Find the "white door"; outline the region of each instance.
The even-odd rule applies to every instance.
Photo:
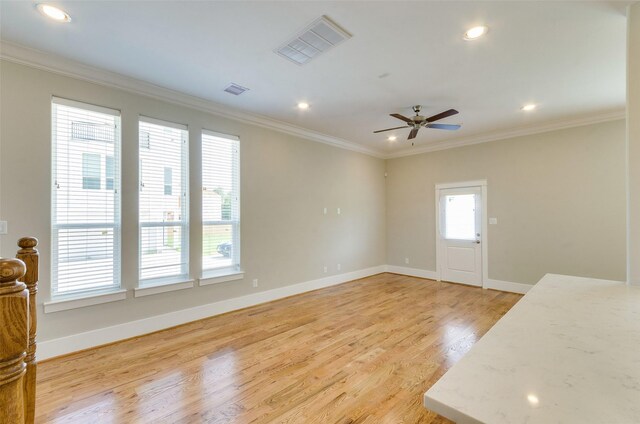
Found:
[[[477,286],[482,286],[482,251],[481,247],[482,237],[482,187],[466,187],[462,188],[439,189],[439,256],[442,281],[454,282]]]

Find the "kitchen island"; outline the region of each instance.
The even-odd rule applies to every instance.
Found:
[[[595,423],[620,424],[640,423],[640,287],[627,285],[621,282],[548,274],[537,284],[455,365],[433,386],[424,394],[424,406],[458,423],[511,424]]]

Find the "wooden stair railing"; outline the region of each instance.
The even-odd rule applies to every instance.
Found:
[[[19,249],[15,259],[0,258],[0,424],[33,424],[35,416],[36,358],[36,335],[37,317],[36,299],[38,276],[38,252],[36,248],[38,240],[30,236],[18,240]]]
[[[24,378],[24,393],[25,423],[30,424],[34,422],[35,415],[36,373],[36,345],[37,311],[36,296],[38,289],[37,285],[39,273],[39,256],[37,248],[38,240],[33,237],[24,237],[18,240],[19,249],[15,258],[22,260],[26,266],[26,272],[24,276],[20,281],[26,284],[29,294],[29,321],[28,346],[25,359],[26,369],[26,374]]]
[[[0,258],[0,423],[21,424],[25,422],[24,379],[26,372],[26,365],[25,361],[28,344],[29,325],[28,321],[29,313],[29,293],[25,284],[18,281],[26,272],[25,264],[21,260]]]

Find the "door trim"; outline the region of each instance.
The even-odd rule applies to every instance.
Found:
[[[441,281],[442,270],[440,264],[443,257],[442,246],[440,240],[440,209],[439,205],[440,199],[440,191],[443,189],[460,188],[475,187],[480,187],[482,195],[482,220],[481,218],[482,232],[481,250],[482,256],[482,288],[487,289],[489,281],[488,274],[488,243],[489,239],[488,235],[487,188],[487,180],[474,180],[468,181],[445,183],[440,183],[435,185],[435,208],[436,218],[435,222],[436,250],[436,270],[437,280]]]

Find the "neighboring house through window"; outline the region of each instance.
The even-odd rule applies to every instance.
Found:
[[[168,167],[164,167],[164,195],[172,195],[172,168]]]
[[[101,187],[101,158],[99,154],[87,153],[82,153],[82,167],[83,189],[88,190],[99,190]]]
[[[108,190],[114,190],[115,172],[115,165],[113,156],[106,156],[105,169],[105,174],[106,178],[105,187]]]

